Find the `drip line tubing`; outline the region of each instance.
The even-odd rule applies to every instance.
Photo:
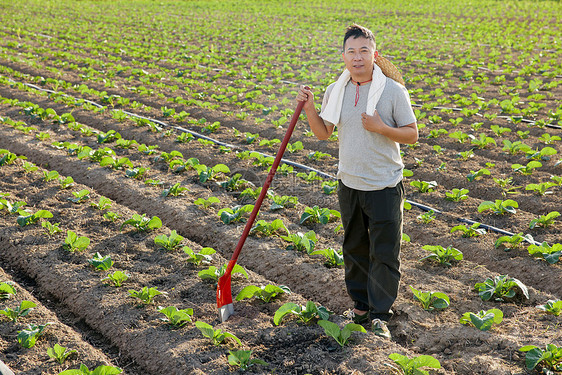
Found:
[[[188,133],[193,135],[194,137],[210,141],[218,145],[227,147],[233,149],[238,149],[243,150],[241,147],[223,142],[217,140],[187,129],[180,127],[171,125],[161,121],[125,111],[121,111],[131,116],[147,120],[179,131]],[[309,172],[316,172],[317,175],[327,179],[336,180],[337,177],[314,168],[295,162],[283,158],[280,160],[284,163]],[[58,94],[78,100],[83,100],[99,108],[103,108],[104,106],[86,99],[77,99],[77,98],[67,94],[63,94],[49,89],[44,89],[32,84],[21,83],[36,90]],[[429,206],[409,200],[405,200],[410,204],[424,211],[432,211],[437,214],[442,214],[443,212]],[[509,236],[513,236],[515,234],[493,226],[481,223],[480,222],[480,227],[492,231]],[[458,221],[473,225],[477,222],[464,218],[457,218]],[[272,156],[261,152],[255,151],[257,153],[266,157],[272,157]],[[541,245],[534,240],[532,244]],[[17,83],[11,79],[8,79],[12,82]]]

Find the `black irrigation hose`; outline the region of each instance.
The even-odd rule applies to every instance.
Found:
[[[125,111],[122,112],[134,117],[148,120],[166,127],[171,127],[179,131],[188,133],[193,135],[194,137],[207,140],[219,145],[234,149],[241,149],[239,146],[228,144],[187,129],[180,127],[174,126],[158,120],[149,118]],[[328,179],[336,180],[336,177],[311,167],[285,159],[280,159],[283,163],[311,172],[316,172],[317,175]],[[432,211],[438,214],[442,214],[443,212],[426,205],[409,200],[405,200],[410,204],[424,211]],[[490,225],[480,223],[480,227],[492,231],[509,236],[513,236],[515,234]],[[61,93],[48,89],[44,89],[32,84],[24,83],[23,84],[36,90],[48,92],[56,94],[61,94]],[[472,225],[478,222],[463,218],[457,218],[458,221],[464,222]],[[99,108],[103,108],[102,105],[86,99],[81,99]],[[259,154],[266,157],[271,157],[271,155],[255,151]],[[72,98],[76,100],[76,98],[66,94],[61,95]],[[16,82],[10,79],[11,82],[17,83]],[[539,245],[539,243],[532,241],[536,244]]]

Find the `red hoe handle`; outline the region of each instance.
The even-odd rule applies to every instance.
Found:
[[[217,306],[219,310],[219,315],[222,322],[226,321],[230,315],[234,312],[232,303],[231,282],[231,272],[236,263],[241,250],[250,231],[276,172],[301,112],[305,103],[304,101],[300,101],[297,106],[285,135],[272,166],[249,218],[246,224],[243,232],[230,261],[225,271],[224,275],[219,278],[217,289]]]

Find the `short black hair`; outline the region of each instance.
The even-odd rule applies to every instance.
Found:
[[[347,27],[342,46],[342,50],[345,50],[345,44],[347,40],[351,37],[355,38],[362,37],[372,41],[376,48],[376,44],[375,40],[374,35],[371,30],[355,23]]]

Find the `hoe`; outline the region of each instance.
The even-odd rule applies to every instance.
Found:
[[[290,123],[272,166],[264,184],[260,194],[256,202],[239,241],[224,274],[218,279],[217,294],[217,306],[219,310],[219,316],[222,322],[226,321],[234,312],[231,289],[231,272],[236,263],[241,250],[254,222],[260,208],[263,200],[269,188],[294,129],[305,102],[298,102],[297,107],[293,115]]]

